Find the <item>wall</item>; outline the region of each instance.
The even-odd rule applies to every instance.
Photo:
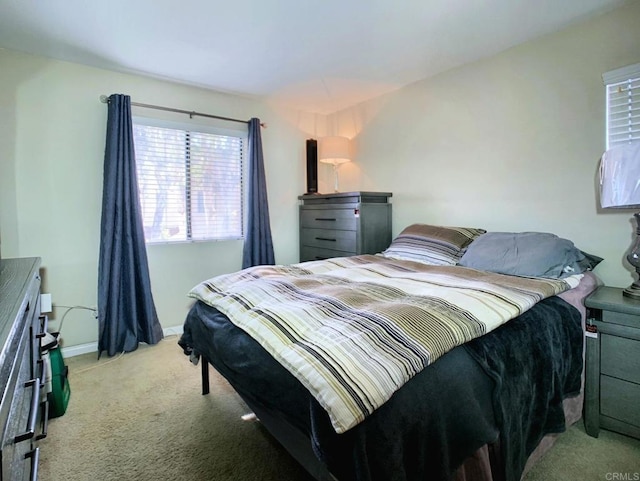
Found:
[[[631,211],[608,212],[598,208],[595,183],[597,162],[604,148],[604,89],[601,78],[602,72],[640,61],[640,3],[635,3],[578,25],[337,113],[329,119],[287,110],[264,101],[208,91],[139,76],[111,72],[0,49],[0,219],[2,257],[42,256],[44,289],[53,295],[57,323],[65,311],[61,306],[96,306],[97,274],[106,107],[98,101],[99,94],[128,93],[136,101],[242,118],[259,117],[267,123],[263,139],[276,262],[286,264],[298,259],[297,196],[304,191],[304,139],[329,133],[355,137],[355,161],[340,167],[340,190],[377,190],[394,192],[394,234],[412,222],[478,226],[491,230],[550,231],[572,240],[582,249],[606,258],[596,272],[609,285],[627,286],[633,277],[622,259],[634,236]],[[200,280],[241,267],[241,242],[149,246],[148,250],[154,297],[163,327],[180,326],[190,302],[185,293]],[[65,346],[97,341],[97,322],[89,312],[75,309],[66,316],[63,332]],[[330,167],[320,164],[320,192],[330,191],[333,183]]]
[[[139,76],[117,73],[0,49],[0,215],[2,257],[41,256],[43,268],[43,291],[52,293],[55,310],[51,329],[56,329],[68,306],[96,306],[102,179],[107,107],[99,101],[100,94],[123,93],[131,95],[133,101],[160,105],[244,119],[258,117],[267,124],[262,134],[276,263],[290,263],[298,260],[298,225],[297,196],[305,191],[304,141],[316,128],[318,117],[275,107],[259,100],[219,93]],[[241,268],[242,241],[149,246],[148,251],[154,300],[163,327],[181,326],[190,303],[187,293],[197,282],[216,275]],[[75,309],[66,316],[62,332],[65,347],[97,341],[97,321],[88,310]],[[153,110],[133,114],[162,115]]]
[[[341,166],[341,189],[376,189],[393,192],[394,215],[393,228],[395,235],[408,224],[415,222],[481,227],[495,231],[547,231],[571,239],[579,248],[605,258],[596,271],[603,281],[613,286],[628,286],[632,281],[630,269],[623,258],[632,241],[635,229],[632,210],[606,211],[599,208],[595,183],[598,160],[605,147],[605,91],[601,76],[603,72],[640,61],[640,2],[633,3],[587,22],[518,46],[500,54],[411,85],[398,91],[335,114],[329,119],[340,134],[355,138],[355,162]]]

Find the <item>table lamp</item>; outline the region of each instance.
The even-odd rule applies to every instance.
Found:
[[[318,161],[325,163],[332,164],[334,173],[334,192],[339,192],[338,187],[338,165],[351,161],[350,138],[339,136],[330,136],[328,137],[319,138],[318,151]]]
[[[600,162],[600,203],[602,208],[640,208],[640,141],[636,141],[617,145],[607,150],[602,156]],[[623,291],[624,296],[640,300],[640,212],[634,214],[636,221],[636,238],[626,258],[629,263],[635,268],[639,279]]]

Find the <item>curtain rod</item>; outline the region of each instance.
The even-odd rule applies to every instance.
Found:
[[[191,119],[195,116],[217,119],[248,124],[250,121],[209,114],[196,112],[179,109],[160,106],[135,102],[131,102],[132,106],[159,110],[177,113],[187,114]],[[109,96],[105,95],[101,95],[99,100],[103,103],[108,103]],[[261,127],[266,127],[266,125],[261,122]]]

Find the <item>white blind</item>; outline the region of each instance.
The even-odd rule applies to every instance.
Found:
[[[134,136],[139,195],[142,209],[146,243],[180,241],[237,239],[243,236],[243,173],[244,139],[240,136],[226,135],[146,125],[134,122]]]
[[[640,140],[640,64],[636,64],[605,73],[603,77],[606,87],[607,109],[607,149],[620,144]]]

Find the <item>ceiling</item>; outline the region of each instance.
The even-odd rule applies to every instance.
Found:
[[[262,98],[304,111],[327,114],[461,65],[494,54],[531,39],[552,32],[610,10],[622,4],[623,0],[236,0],[90,0],[0,0],[0,47],[31,53],[112,70],[142,74],[215,90]]]

